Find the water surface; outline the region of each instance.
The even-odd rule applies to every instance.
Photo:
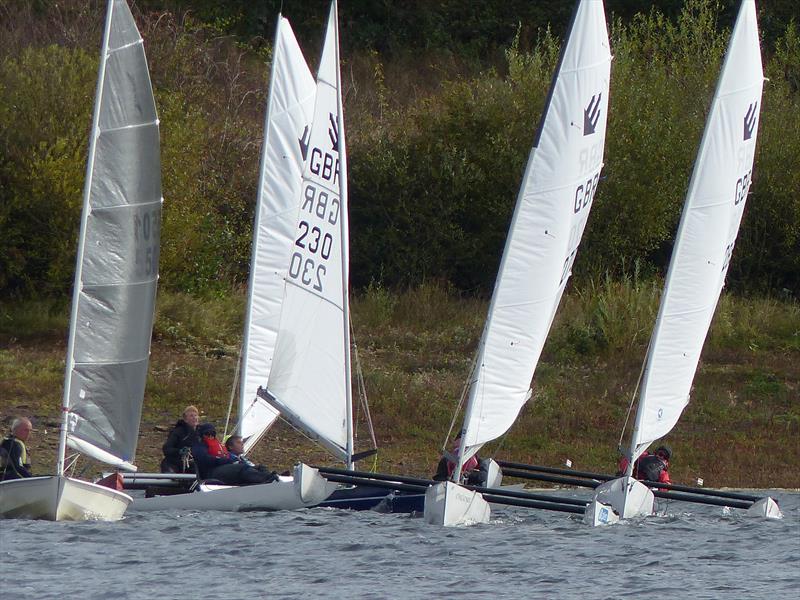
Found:
[[[797,598],[800,587],[800,493],[773,492],[785,514],[783,521],[766,521],[744,517],[741,511],[687,503],[658,501],[661,516],[594,529],[583,524],[577,516],[516,508],[496,509],[491,524],[456,529],[427,526],[422,519],[399,515],[320,509],[271,513],[170,512],[130,514],[117,523],[60,523],[10,520],[0,522],[0,596],[27,599],[73,598],[94,599],[212,598],[216,599],[273,598],[444,598],[459,594],[467,598],[771,598]]]

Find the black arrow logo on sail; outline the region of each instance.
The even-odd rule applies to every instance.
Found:
[[[332,149],[337,152],[339,151],[339,140],[338,123],[333,113],[329,113],[330,126],[328,131],[332,146]]]
[[[602,94],[601,93],[592,97],[588,106],[584,110],[584,131],[583,135],[586,136],[595,133],[600,114],[600,103]]]
[[[749,105],[748,110],[744,118],[744,135],[743,139],[746,141],[752,138],[752,135],[755,128],[757,112],[758,102]]]
[[[307,157],[310,139],[310,134],[309,127],[308,124],[305,128],[301,138],[298,139],[300,145],[303,161],[305,161]]]

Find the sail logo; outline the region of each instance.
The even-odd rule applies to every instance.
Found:
[[[298,140],[300,147],[303,161],[305,162],[307,158],[308,154],[308,150],[310,142],[310,134],[309,127],[310,126],[306,125],[303,132],[302,136]]]
[[[331,151],[324,151],[315,146],[311,151],[309,163],[309,170],[318,177],[334,186],[337,184],[339,169],[339,137],[338,124],[335,115],[329,112],[329,120],[328,135],[331,145]]]
[[[584,120],[583,135],[587,136],[595,133],[597,124],[600,116],[600,105],[602,93],[597,93],[599,94],[593,95],[588,105],[584,110]]]
[[[750,104],[747,112],[743,120],[743,140],[746,141],[751,139],[755,129],[758,107],[758,102]]]

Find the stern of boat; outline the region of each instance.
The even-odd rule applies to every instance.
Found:
[[[765,497],[755,502],[751,507],[747,509],[746,514],[750,516],[769,519],[783,519],[783,514],[775,500],[770,497]]]
[[[318,470],[302,463],[298,463],[293,470],[295,488],[302,502],[307,506],[313,506],[327,499],[339,486],[329,481],[319,474]]]
[[[424,518],[427,523],[442,526],[462,526],[480,523],[488,523],[490,516],[490,509],[489,505],[480,493],[468,490],[454,483],[448,481],[435,484],[428,488],[425,495]]]
[[[646,486],[632,477],[622,477],[605,482],[596,488],[592,504],[596,502],[608,507],[622,519],[627,519],[652,515],[654,508],[654,496],[652,491]]]

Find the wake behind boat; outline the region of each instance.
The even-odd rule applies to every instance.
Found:
[[[162,198],[161,194],[158,120],[142,40],[125,0],[108,0],[86,174],[73,297],[62,408],[62,420],[55,476],[0,481],[0,517],[60,520],[119,520],[132,499],[118,490],[68,477],[67,447],[120,469],[136,470],[132,462],[136,447],[146,379],[157,283]]]

